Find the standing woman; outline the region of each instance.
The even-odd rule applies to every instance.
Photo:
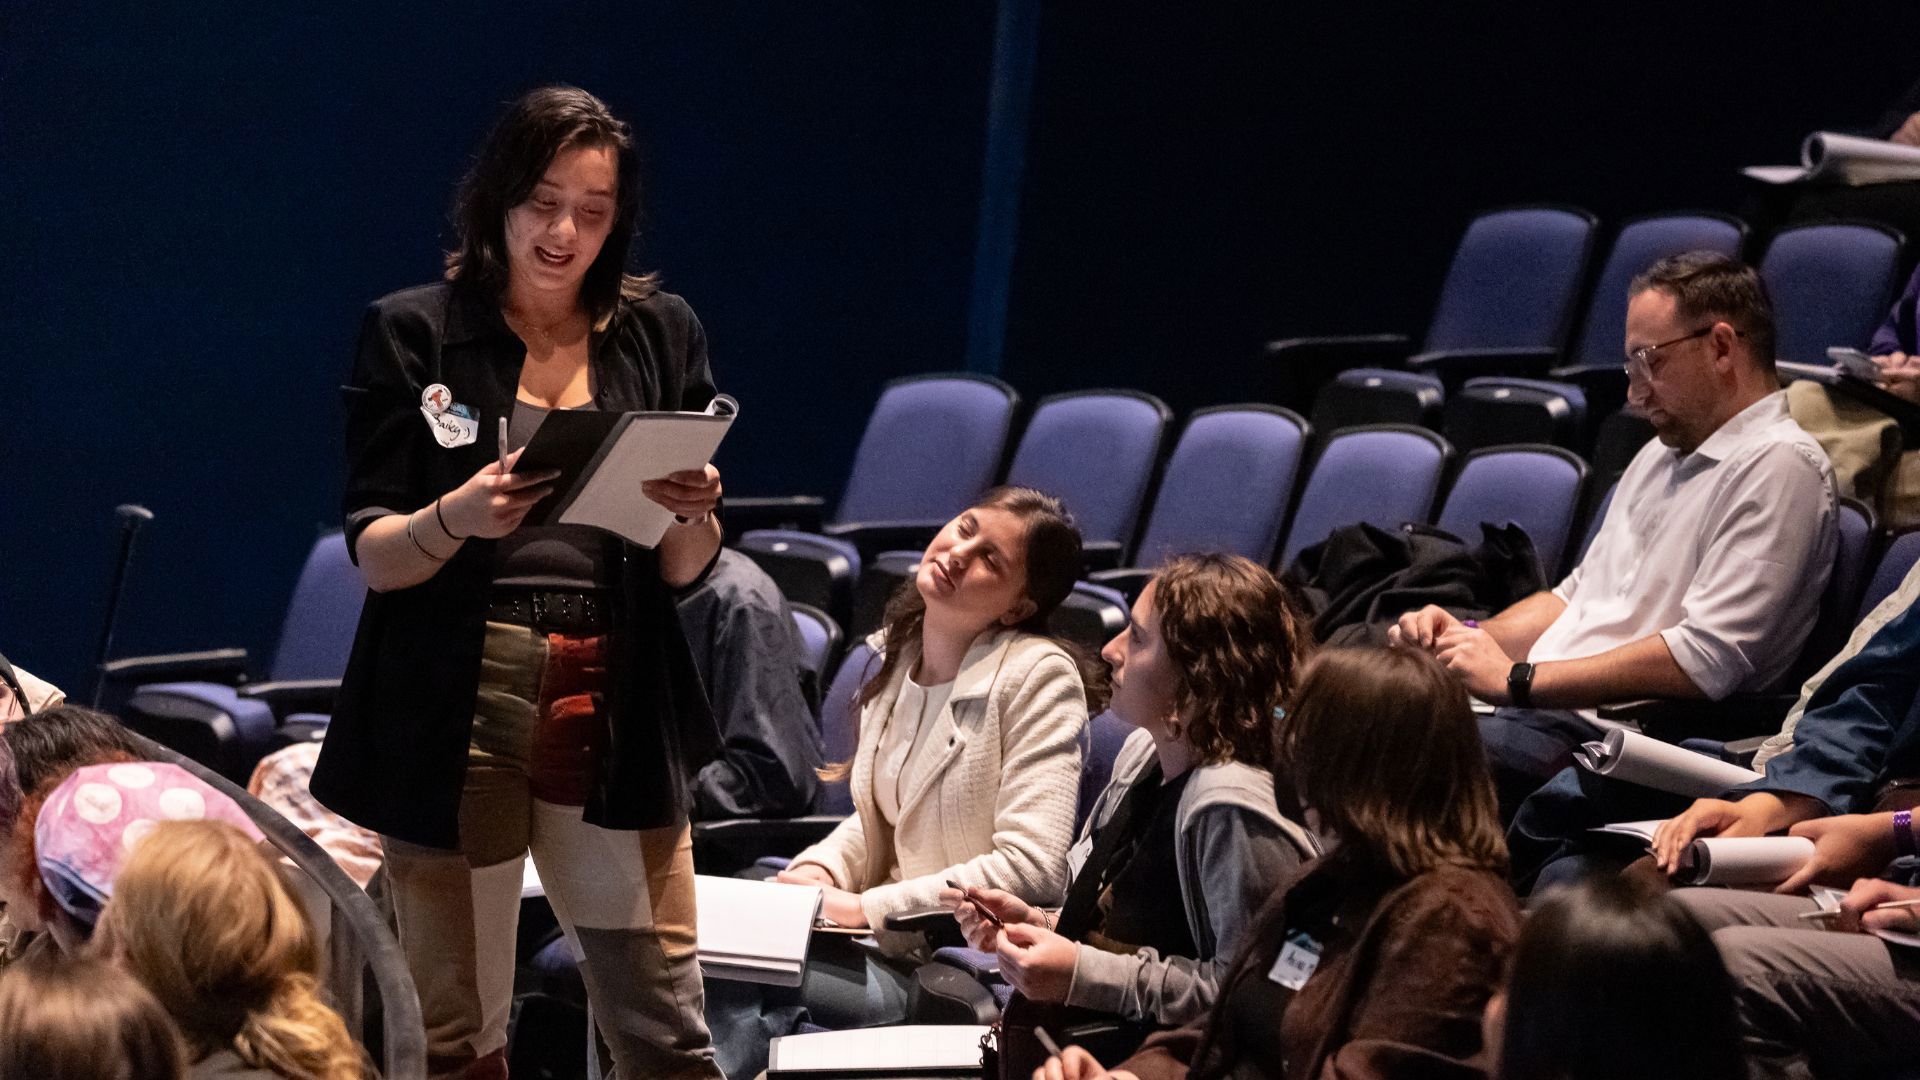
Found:
[[[683,300],[625,271],[640,199],[631,131],[588,92],[551,86],[520,98],[495,126],[460,188],[446,280],[384,296],[368,309],[347,394],[345,511],[348,545],[371,588],[312,789],[329,807],[384,836],[402,945],[420,993],[434,1076],[503,1077],[522,860],[530,848],[558,918],[578,949],[595,1017],[620,1077],[716,1077],[695,953],[695,898],[683,777],[716,754],[718,737],[670,593],[699,579],[719,549],[717,470],[678,473],[635,486],[680,517],[655,549],[638,548],[583,528],[520,525],[551,485],[552,474],[505,473],[496,457],[495,428],[504,417],[518,449],[551,409],[701,410],[714,395],[703,328]]]

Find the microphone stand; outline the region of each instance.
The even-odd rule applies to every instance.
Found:
[[[103,696],[106,682],[106,668],[119,607],[130,562],[136,534],[142,524],[153,519],[155,514],[139,504],[122,504],[114,510],[121,523],[121,545],[111,581],[104,621],[96,654],[96,680],[91,700],[91,707],[98,709]]]

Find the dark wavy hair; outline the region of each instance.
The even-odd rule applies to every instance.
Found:
[[[1034,611],[1014,629],[1049,636],[1048,619],[1069,594],[1083,567],[1083,543],[1077,524],[1060,500],[1036,489],[1003,485],[987,492],[967,509],[995,508],[1011,514],[1025,523],[1026,598],[1034,604]],[[856,715],[891,682],[904,658],[917,654],[923,633],[926,604],[911,577],[898,588],[888,603],[883,620],[885,640],[875,672],[865,676],[853,706]],[[1104,681],[1097,678],[1095,670],[1105,668],[1074,646],[1055,639],[1074,659],[1092,702],[1099,702]],[[837,762],[818,770],[820,777],[830,782],[846,779],[851,762]]]
[[[1272,762],[1274,710],[1284,705],[1292,694],[1311,645],[1311,632],[1290,593],[1268,570],[1241,556],[1226,554],[1188,554],[1168,559],[1154,576],[1155,608],[1168,656],[1178,674],[1174,706],[1186,725],[1186,738],[1206,763],[1236,761],[1263,767]]]
[[[1552,891],[1534,903],[1512,957],[1499,1072],[1500,1080],[1613,1080],[1657,1076],[1736,1080],[1746,1075],[1739,1044],[1733,983],[1709,934],[1671,896],[1660,895],[1617,875],[1596,875],[1576,886]]]
[[[643,299],[657,289],[657,274],[637,276],[626,271],[640,212],[639,157],[629,126],[616,118],[597,97],[576,87],[561,85],[536,89],[512,104],[492,129],[459,186],[451,216],[458,246],[446,255],[446,279],[474,285],[496,299],[507,288],[509,268],[504,231],[507,211],[525,201],[561,150],[607,146],[615,151],[618,180],[615,217],[604,245],[583,278],[581,300],[597,327],[605,324],[620,298]]]
[[[1478,727],[1461,684],[1436,660],[1421,650],[1370,648],[1322,649],[1306,666],[1287,719],[1277,727],[1276,784],[1292,791],[1341,842],[1335,856],[1365,872],[1405,880],[1446,865],[1505,874],[1509,859]]]

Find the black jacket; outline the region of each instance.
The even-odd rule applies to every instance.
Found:
[[[1314,620],[1315,639],[1334,645],[1387,644],[1386,632],[1403,613],[1434,603],[1459,618],[1482,619],[1547,586],[1528,535],[1516,525],[1482,525],[1483,542],[1472,550],[1460,539],[1433,526],[1406,524],[1393,532],[1364,523],[1336,528],[1325,541],[1302,550],[1286,574]]]
[[[368,596],[311,790],[323,803],[362,826],[421,845],[449,848],[458,843],[458,809],[465,772],[496,543],[474,538],[420,586]],[[349,552],[368,523],[385,514],[411,512],[452,490],[494,458],[497,418],[510,415],[525,351],[491,299],[466,286],[438,283],[393,293],[371,304],[362,326],[346,403],[347,480],[344,507]],[[686,820],[688,799],[683,778],[717,754],[720,740],[654,551],[622,544],[615,585],[610,732],[584,816],[591,824],[626,829],[659,827]],[[679,296],[658,292],[638,301],[623,301],[592,343],[593,407],[606,410],[703,409],[714,394],[702,326]],[[465,446],[442,448],[420,409],[423,392],[437,382],[477,415],[480,437]]]

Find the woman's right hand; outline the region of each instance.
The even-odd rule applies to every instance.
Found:
[[[495,539],[511,534],[519,526],[533,506],[552,491],[552,481],[559,475],[557,470],[540,470],[527,473],[509,472],[523,451],[515,451],[503,462],[490,462],[457,488],[440,498],[440,515],[456,540],[471,537]]]
[[[1002,890],[975,888],[963,892],[951,889],[942,890],[942,901],[952,905],[960,929],[969,946],[977,951],[996,952],[998,928],[980,914],[980,906],[984,907],[1006,924],[1024,923],[1045,926],[1044,914],[1019,898]]]

